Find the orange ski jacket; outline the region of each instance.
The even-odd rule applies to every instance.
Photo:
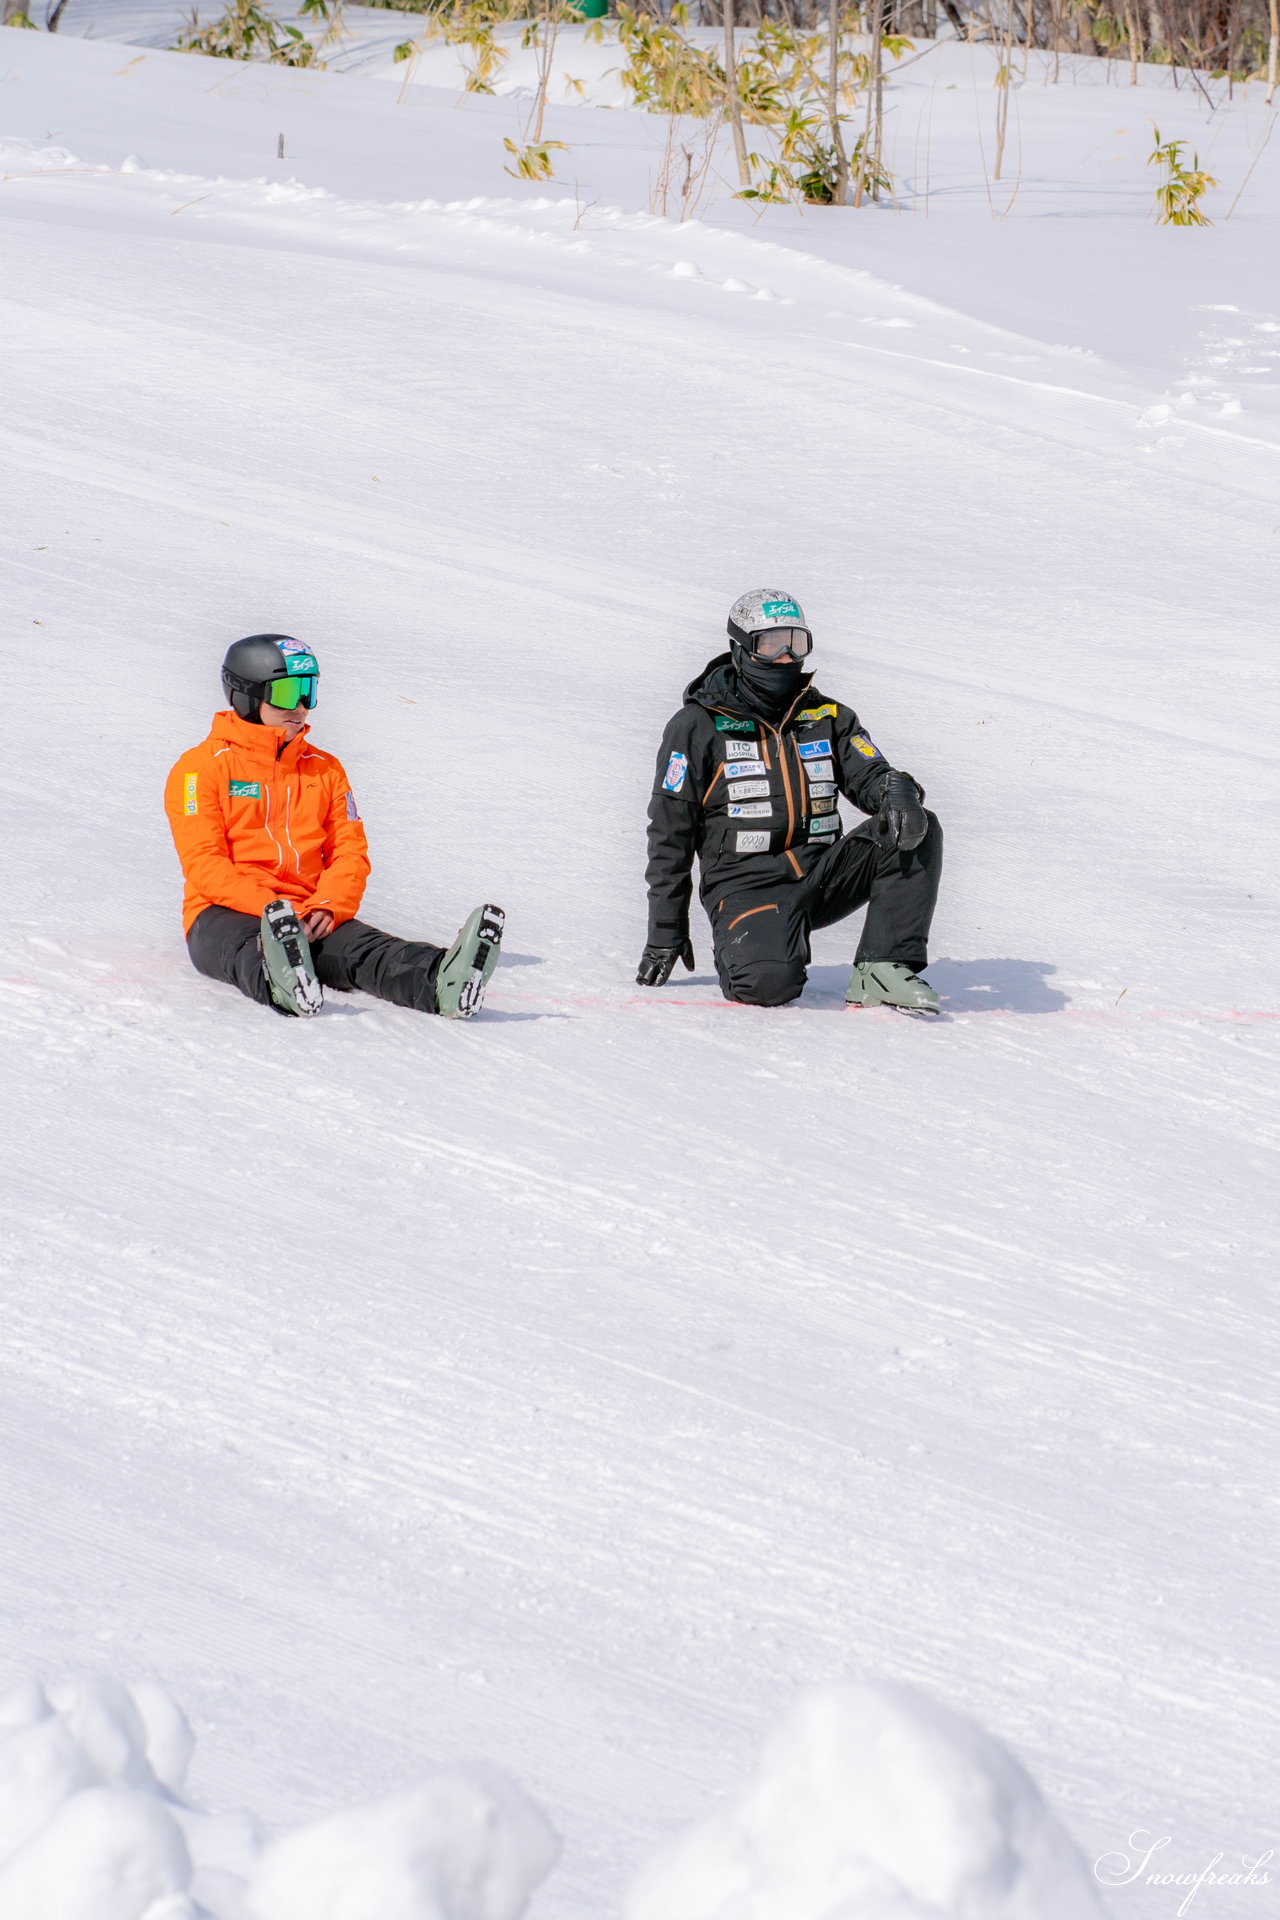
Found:
[[[185,879],[183,910],[184,934],[204,908],[215,904],[257,916],[274,898],[288,898],[302,914],[318,907],[330,910],[337,925],[356,916],[370,870],[366,836],[341,762],[309,744],[306,727],[286,744],[281,730],[247,722],[229,709],[216,713],[208,738],[177,760],[166,782],[165,808]]]

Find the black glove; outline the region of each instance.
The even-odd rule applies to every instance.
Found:
[[[928,819],[922,804],[923,792],[910,775],[892,769],[886,774],[881,790],[878,813],[874,822],[873,831],[877,844],[888,851],[910,852],[920,845],[928,830]]]
[[[662,986],[667,983],[678,959],[682,960],[687,970],[694,971],[695,959],[691,938],[686,937],[682,945],[649,944],[644,948],[635,982],[643,986]]]

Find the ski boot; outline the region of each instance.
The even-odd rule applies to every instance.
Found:
[[[845,998],[848,1003],[860,1007],[888,1006],[896,1010],[910,1013],[936,1015],[941,1011],[938,996],[928,982],[900,963],[880,961],[854,963]]]
[[[261,917],[260,945],[264,970],[273,1004],[286,1014],[307,1017],[320,1013],[323,1005],[323,990],[315,973],[307,937],[291,903],[282,898],[268,904]]]
[[[464,924],[455,941],[440,963],[435,982],[437,1013],[446,1018],[469,1018],[480,1009],[488,981],[497,964],[505,919],[504,912],[497,906],[486,904],[473,911]]]

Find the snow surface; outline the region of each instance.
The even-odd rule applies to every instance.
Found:
[[[1020,89],[1024,185],[1007,219],[992,218],[978,140],[993,103],[980,49],[942,49],[901,79],[901,125],[932,110],[929,208],[753,216],[718,185],[694,225],[652,216],[661,124],[606,108],[556,107],[547,131],[573,144],[561,179],[529,189],[500,170],[521,107],[358,74],[282,72],[10,30],[1,63],[6,593],[3,1304],[1,1670],[154,1673],[193,1715],[195,1797],[290,1827],[390,1794],[477,1752],[524,1780],[566,1841],[538,1920],[598,1920],[657,1843],[717,1804],[800,1683],[873,1673],[919,1685],[1015,1749],[1090,1862],[1142,1829],[1171,1835],[1171,1866],[1267,1845],[1280,1718],[1274,1593],[1276,997],[1277,171],[1257,88],[1217,107],[1153,74],[1135,94],[1088,76]],[[842,1006],[856,928],[821,932],[805,1000],[782,1013],[725,1006],[697,923],[698,970],[658,996],[630,985],[643,936],[643,816],[657,735],[743,588],[773,577],[797,592],[817,629],[819,677],[927,787],[950,849],[930,971],[949,1016],[933,1027]],[[227,639],[264,628],[296,631],[323,657],[317,737],[349,766],[373,844],[369,919],[441,939],[484,897],[507,907],[510,951],[482,1019],[459,1028],[350,998],[305,1027],[267,1016],[190,970],[159,792],[175,753],[205,733]],[[1155,229],[1145,151],[1160,132],[1196,141],[1224,183],[1212,231]],[[1116,1914],[1166,1915],[1168,1889],[1111,1894]],[[1215,1912],[1254,1916],[1265,1894],[1220,1889]]]

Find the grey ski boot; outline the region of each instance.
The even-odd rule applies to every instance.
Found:
[[[435,989],[438,1013],[447,1018],[469,1018],[480,1009],[489,978],[497,966],[505,919],[502,909],[490,903],[474,910],[462,927],[454,943],[442,959],[436,976]]]
[[[928,982],[900,963],[874,961],[854,963],[845,998],[848,1003],[862,1007],[887,1006],[903,1012],[936,1015],[941,1011],[938,996]]]
[[[261,917],[260,943],[264,970],[273,1003],[284,1013],[308,1018],[319,1013],[323,1005],[323,990],[315,973],[307,937],[291,903],[282,898],[268,904]]]

